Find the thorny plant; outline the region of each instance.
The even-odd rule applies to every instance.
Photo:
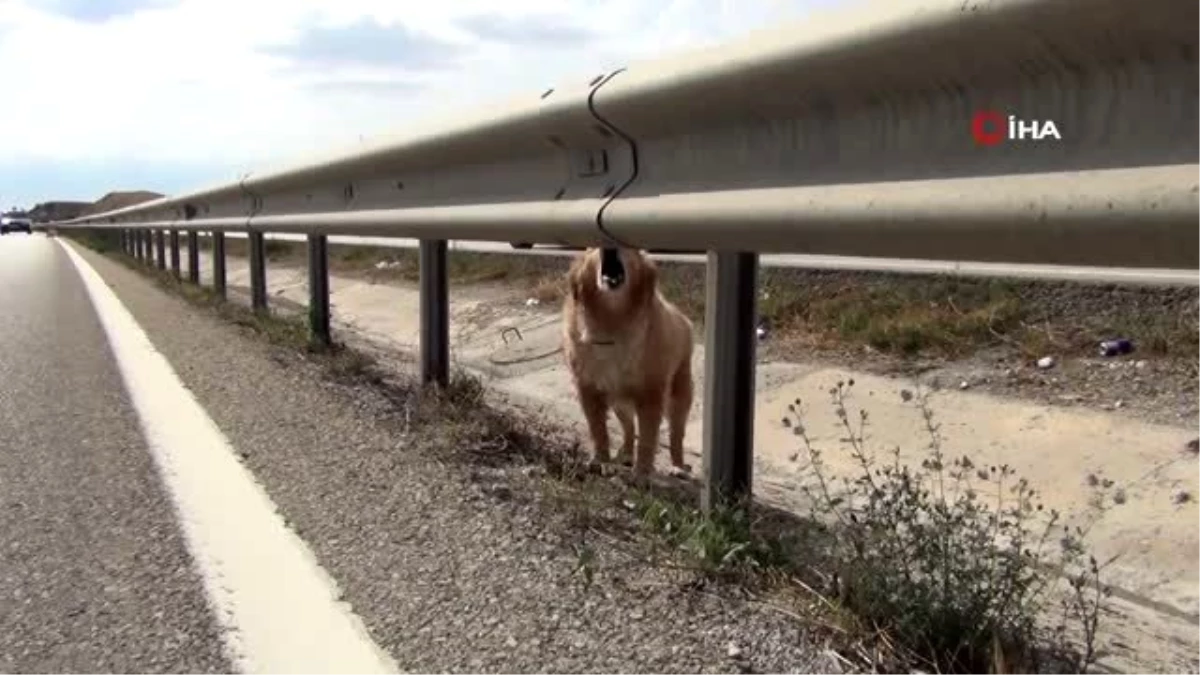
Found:
[[[1085,551],[1084,538],[1106,506],[1103,492],[1112,482],[1091,482],[1096,491],[1085,525],[1068,525],[1059,511],[1044,508],[1038,493],[1008,465],[979,467],[968,457],[948,458],[943,451],[943,439],[929,404],[929,393],[900,392],[903,400],[918,409],[930,440],[926,457],[917,468],[902,463],[898,446],[879,459],[866,445],[867,411],[852,415],[847,406],[853,379],[829,390],[850,460],[850,471],[836,478],[804,426],[800,399],[791,404],[782,423],[791,428],[802,446],[792,459],[802,462],[799,489],[817,521],[825,524],[831,590],[845,608],[894,639],[939,672],[1003,672],[1013,668],[1071,668],[1082,673],[1094,662],[1097,623],[1109,591],[1099,580],[1103,566]],[[1061,598],[1062,621],[1050,628],[1046,620],[1054,597]],[[1082,635],[1072,640],[1067,626],[1076,621]]]

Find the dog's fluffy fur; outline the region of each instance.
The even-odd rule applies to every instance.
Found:
[[[688,472],[692,469],[683,461],[683,438],[693,399],[694,387],[691,365],[693,346],[693,323],[659,292],[657,267],[642,251],[630,248],[608,249],[610,267],[618,255],[624,278],[614,286],[601,277],[603,250],[591,248],[575,259],[568,274],[569,291],[564,302],[563,349],[594,446],[594,462],[611,462],[607,417],[610,408],[614,410],[623,430],[623,444],[617,460],[632,465],[638,475],[652,473],[664,411],[667,418],[671,464],[674,472]]]

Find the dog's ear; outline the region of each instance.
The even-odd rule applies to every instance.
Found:
[[[572,263],[566,275],[566,281],[571,298],[578,301],[584,293],[585,277],[588,267],[586,256],[578,256]]]
[[[657,289],[658,277],[658,270],[656,264],[644,252],[639,251],[639,265],[632,281],[631,294],[635,304],[639,306],[649,303],[654,297]]]

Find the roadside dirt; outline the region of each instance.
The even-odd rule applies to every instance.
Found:
[[[1200,422],[1200,288],[1119,287],[1115,285],[1017,281],[767,268],[761,271],[759,307],[764,337],[759,344],[760,360],[829,363],[879,375],[912,378],[930,386],[977,391],[1034,401],[1046,406],[1098,410],[1155,423],[1196,427]],[[450,275],[454,286],[470,285],[473,295],[489,292],[495,311],[510,312],[532,300],[541,306],[558,307],[567,258],[457,252],[450,257]],[[419,270],[413,250],[391,248],[334,246],[330,250],[332,272],[341,277],[379,284],[414,284]],[[704,266],[662,262],[665,293],[696,321],[699,342],[704,314]],[[268,241],[269,267],[304,267],[304,247],[294,242]],[[1101,356],[1101,341],[1126,338],[1134,348],[1127,355]],[[244,239],[228,241],[230,255],[243,255]],[[1037,362],[1049,358],[1053,365],[1042,369]]]
[[[1195,348],[1188,362],[1180,345],[1168,342],[1124,357],[1102,358],[1084,351],[1085,336],[1049,342],[1076,350],[1058,353],[1054,367],[1043,369],[1033,364],[1035,337],[970,353],[901,357],[861,343],[838,349],[808,333],[768,327],[759,357],[754,490],[765,502],[795,510],[801,508],[794,487],[796,440],[780,421],[787,404],[802,399],[810,433],[836,464],[849,461],[837,452],[842,431],[828,403],[828,389],[839,381],[857,380],[855,404],[871,414],[870,443],[881,451],[898,445],[908,460],[925,451],[919,415],[902,401],[899,391],[939,379],[944,389],[932,400],[950,455],[969,454],[978,463],[1008,463],[1045,493],[1047,506],[1077,514],[1086,504],[1091,476],[1114,481],[1126,497],[1094,528],[1091,538],[1098,557],[1118,556],[1107,578],[1118,589],[1105,624],[1103,668],[1126,672],[1197,671],[1198,638],[1200,515],[1196,505],[1200,487],[1196,454],[1187,444],[1197,436]],[[558,355],[558,306],[552,292],[534,297],[528,285],[485,280],[452,288],[451,327],[455,362],[488,376],[490,386],[518,404],[578,425],[581,421]],[[331,282],[333,310],[340,332],[350,332],[384,349],[412,349],[417,343],[417,295],[411,282],[387,269],[335,275]],[[278,259],[269,266],[268,281],[272,302],[302,308],[307,298],[305,270]],[[1194,293],[1182,293],[1157,316],[1196,317]],[[686,440],[693,464],[698,466],[702,407],[698,399]],[[244,259],[230,258],[228,275],[231,288],[249,283]],[[1163,334],[1187,341],[1189,333],[1167,319],[1155,325],[1173,326]],[[209,262],[205,256],[201,281],[208,283]],[[694,372],[704,373],[701,347]],[[1104,303],[1099,290],[1093,302]]]

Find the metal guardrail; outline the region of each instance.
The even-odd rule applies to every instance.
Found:
[[[263,232],[308,234],[314,288],[327,279],[327,235],[412,237],[422,240],[422,368],[427,380],[446,381],[448,366],[446,240],[457,239],[709,250],[705,410],[706,501],[751,489],[754,287],[759,252],[1188,270],[1200,269],[1197,34],[1198,6],[1190,0],[892,0],[755,36],[719,49],[599,75],[584,86],[548,90],[538,97],[322,161],[248,176],[234,183],[51,225],[123,229],[132,251],[149,252],[146,230],[171,230],[175,269],[177,233],[209,231],[221,247],[226,231],[245,231],[250,236],[254,306],[266,307]],[[312,311],[328,317],[327,294]],[[328,325],[313,327],[318,339],[328,339]],[[215,258],[223,280],[224,255]]]
[[[1195,270],[1152,268],[1125,268],[938,261],[916,259],[809,255],[801,254],[764,254],[759,256],[760,267],[908,275],[941,276],[1080,283],[1129,286],[1186,287],[1200,287],[1200,274]],[[508,243],[462,241],[452,240],[448,242],[449,253],[462,252],[483,254],[564,257],[576,256],[581,249],[574,247],[511,248]],[[410,249],[419,247],[420,240],[394,237],[363,237],[335,235],[327,237],[327,245],[395,249]],[[661,262],[692,264],[705,264],[708,258],[702,253],[652,251],[648,252],[652,259]],[[306,242],[307,236],[281,233],[264,233],[265,241]],[[225,232],[225,238],[245,239],[249,234],[242,232]],[[212,234],[202,230],[198,235],[205,240]]]

